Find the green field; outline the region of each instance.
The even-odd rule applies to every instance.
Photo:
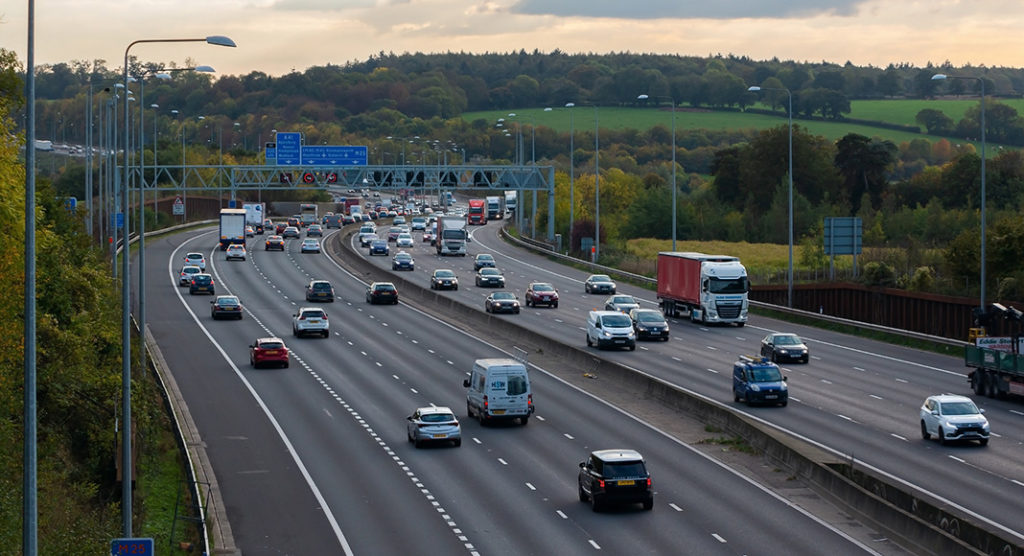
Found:
[[[527,130],[533,125],[548,127],[564,133],[570,131],[570,116],[575,131],[593,131],[596,115],[601,129],[647,129],[660,123],[670,128],[672,124],[672,113],[670,109],[611,107],[600,107],[579,106],[572,108],[559,108],[545,109],[533,108],[504,111],[465,112],[462,117],[467,121],[482,119],[497,124],[499,118],[504,118],[506,127],[514,126],[517,121]],[[852,101],[849,118],[877,121],[906,125],[917,125],[915,121],[916,113],[925,108],[939,109],[955,121],[961,119],[967,110],[978,103],[977,97],[961,100],[874,100]],[[675,114],[677,130],[696,130],[765,129],[789,123],[785,115],[773,116],[743,112],[698,110],[680,107]],[[850,133],[888,139],[898,144],[920,138],[935,142],[943,138],[938,136],[905,132],[842,122],[806,121],[798,118],[793,121],[813,134],[836,140]],[[1024,99],[999,100],[1024,114]]]

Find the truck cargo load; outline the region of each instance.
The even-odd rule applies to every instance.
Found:
[[[517,208],[517,191],[513,190],[509,190],[504,192],[505,205],[505,211],[511,215]]]
[[[468,235],[466,219],[459,217],[443,216],[437,219],[435,245],[438,254],[443,256],[451,255],[466,256],[466,243],[468,240]]]
[[[236,209],[226,208],[220,210],[220,239],[219,241],[221,250],[225,250],[229,244],[240,244],[244,245],[246,240],[245,232],[246,222],[246,209]]]
[[[745,268],[736,257],[689,252],[659,252],[657,262],[657,296],[663,311],[667,316],[688,315],[692,322],[734,324],[741,327],[747,322],[749,282]]]
[[[266,207],[265,203],[243,203],[242,207],[246,214],[246,225],[251,226],[256,234],[264,234],[264,224],[266,216]]]
[[[996,302],[984,308],[975,309],[976,324],[980,327],[969,329],[969,343],[965,347],[964,358],[966,366],[974,369],[968,373],[968,381],[975,394],[995,398],[1001,398],[1009,395],[1024,396],[1024,357],[1021,353],[1024,346],[1024,337],[1018,334],[1013,336],[999,337],[987,336],[990,326],[998,328],[999,321],[1007,321],[1017,323],[1024,323],[1024,312],[1013,307],[1006,307]]]

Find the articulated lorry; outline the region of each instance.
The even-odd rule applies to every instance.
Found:
[[[468,202],[468,209],[467,220],[470,225],[482,225],[486,224],[487,218],[485,203],[485,199],[470,199]]]
[[[467,222],[466,218],[458,217],[442,216],[437,219],[435,245],[438,254],[443,256],[450,255],[466,256],[466,244],[468,240]]]
[[[1024,313],[1018,309],[995,303],[988,306],[984,311],[976,308],[975,317],[980,327],[971,329],[969,333],[969,344],[965,346],[965,365],[973,369],[968,374],[968,381],[975,394],[999,399],[1008,395],[1024,396],[1024,337],[1017,335],[1010,337],[987,337],[987,330],[998,319],[1010,321],[1024,322]]]
[[[487,219],[492,220],[503,219],[505,210],[503,205],[504,205],[505,200],[503,196],[485,196]]]
[[[244,245],[246,240],[245,230],[246,224],[246,210],[241,208],[235,209],[229,208],[225,208],[220,210],[220,239],[219,241],[221,250],[225,250],[230,244],[240,244]]]
[[[679,313],[689,316],[692,322],[732,324],[742,327],[748,319],[748,299],[749,283],[746,270],[737,257],[688,252],[659,252],[657,260],[657,297],[665,315],[675,316]]]
[[[254,233],[257,234],[264,234],[264,223],[266,216],[265,203],[243,203],[243,208],[246,213],[246,225],[253,227]]]
[[[505,207],[505,211],[510,214],[514,213],[517,208],[517,190],[508,190],[504,191]]]

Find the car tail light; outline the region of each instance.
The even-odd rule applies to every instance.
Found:
[[[646,481],[647,487],[650,488],[651,488],[652,484],[652,482],[650,478],[648,477]]]
[[[489,404],[488,397],[485,395],[483,398],[483,405],[484,411],[487,411],[488,410]]]
[[[604,489],[605,487],[605,480],[601,479],[598,480],[598,485],[600,489]]]
[[[530,394],[528,394],[528,407],[531,408],[533,407],[532,397],[532,393]]]

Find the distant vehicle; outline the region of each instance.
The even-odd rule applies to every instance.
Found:
[[[319,241],[315,239],[307,238],[302,241],[301,248],[301,253],[320,253],[321,249]]]
[[[550,283],[537,282],[529,284],[525,297],[525,303],[527,307],[531,306],[535,307],[539,304],[545,305],[550,307],[557,308],[559,299],[557,290]]]
[[[194,252],[190,252],[185,255],[184,260],[184,265],[191,265],[198,266],[204,272],[206,268],[206,264],[205,257],[202,253]]]
[[[292,226],[286,226],[281,234],[284,239],[290,238],[294,238],[296,239],[301,237],[300,231],[299,231],[298,227]]]
[[[383,303],[398,304],[398,292],[396,287],[390,282],[374,282],[367,287],[366,294],[366,301],[371,304],[379,304]]]
[[[323,225],[328,229],[333,228],[341,228],[343,224],[343,216],[336,214],[331,214],[324,217]]]
[[[748,406],[755,404],[775,404],[783,406],[788,405],[788,396],[787,377],[783,376],[778,366],[766,359],[743,356],[733,365],[733,393],[735,402],[745,401]]]
[[[501,272],[495,268],[491,267],[484,267],[479,269],[475,278],[475,285],[478,287],[491,287],[504,288],[505,284],[505,279]]]
[[[485,300],[485,312],[492,313],[511,312],[509,313],[520,314],[520,304],[515,294],[510,292],[493,292]]]
[[[374,232],[370,231],[371,232],[360,232],[359,237],[360,247],[369,247],[371,243],[375,240],[379,239]]]
[[[245,225],[246,227],[246,211],[243,209],[237,209],[225,208],[220,210],[220,228],[219,241],[221,250],[225,250],[229,244],[244,244],[246,240]]]
[[[590,275],[585,282],[585,293],[600,293],[615,294],[617,287],[615,282],[607,275],[599,274]]]
[[[713,255],[691,252],[659,252],[657,258],[657,296],[664,313],[668,316],[675,316],[681,311],[688,315],[693,322],[745,325],[748,317],[748,300],[749,282],[746,270],[737,257]]]
[[[466,219],[457,217],[441,216],[437,221],[435,238],[433,242],[436,247],[437,254],[444,256],[450,255],[466,256],[466,246],[469,236],[466,226]]]
[[[430,285],[432,290],[449,289],[458,290],[458,279],[454,271],[447,269],[437,269],[432,273]]]
[[[285,251],[285,243],[283,237],[279,235],[271,235],[267,237],[265,244],[265,250],[276,250]]]
[[[413,271],[415,267],[414,258],[408,253],[403,251],[398,253],[393,257],[392,266],[392,271],[406,270]]]
[[[369,249],[369,255],[384,255],[386,256],[390,254],[390,248],[387,241],[379,239],[375,239],[377,240],[372,240]]]
[[[318,221],[318,206],[314,203],[304,203],[300,205],[299,226],[305,227],[315,223]]]
[[[419,216],[412,218],[411,225],[411,231],[424,231],[427,226],[427,221],[426,217]]]
[[[594,450],[587,459],[579,464],[578,484],[579,498],[581,502],[589,501],[594,512],[600,511],[607,505],[613,504],[640,503],[645,510],[653,510],[654,496],[651,478],[642,456],[634,450]]]
[[[486,218],[489,220],[503,219],[505,211],[505,198],[502,196],[485,196],[486,208]]]
[[[461,427],[452,410],[447,407],[429,406],[416,409],[413,414],[407,417],[407,438],[417,449],[427,442],[452,442],[455,447],[461,446]]]
[[[323,237],[323,227],[319,224],[310,224],[306,229],[306,237]]]
[[[990,435],[990,426],[983,414],[984,410],[978,408],[972,400],[964,396],[948,394],[929,396],[922,405],[919,411],[922,438],[927,440],[934,434],[941,445],[953,441],[976,440],[983,446],[987,446]]]
[[[254,234],[258,234],[262,235],[264,232],[266,209],[265,203],[243,203],[242,208],[246,214],[246,224],[252,227]]]
[[[410,233],[401,233],[396,240],[396,246],[401,248],[402,247],[406,247],[410,248],[414,246],[414,241]]]
[[[517,191],[513,190],[504,190],[505,207],[505,211],[509,214],[514,213],[517,207]]]
[[[335,298],[335,290],[329,281],[325,280],[312,280],[305,286],[305,297],[306,301],[317,301],[334,302]]]
[[[52,141],[48,140],[34,140],[34,146],[37,151],[51,152],[54,151],[54,147]]]
[[[246,260],[246,250],[244,245],[238,244],[232,244],[226,249],[225,254],[225,260],[231,260],[235,259]]]
[[[303,335],[312,334],[320,335],[325,338],[329,336],[329,323],[327,313],[322,309],[314,307],[301,307],[293,316],[293,335],[298,337]]]
[[[255,233],[254,229],[252,226],[248,225],[245,228],[245,233],[246,237],[254,237]]]
[[[639,304],[631,295],[619,294],[618,295],[614,295],[606,299],[604,309],[610,311],[617,311],[628,314],[633,309],[639,308]]]
[[[498,420],[511,420],[518,419],[522,425],[527,425],[530,417],[535,412],[529,375],[528,371],[523,363],[509,358],[488,358],[475,360],[471,376],[463,381],[463,386],[467,388],[467,413],[470,418],[476,416],[482,424]]]
[[[796,334],[786,333],[772,333],[764,337],[761,342],[760,356],[769,358],[772,362],[798,361],[804,363],[809,363],[809,350],[802,340]]]
[[[636,336],[631,319],[626,315],[618,311],[589,311],[587,321],[586,343],[588,347],[596,345],[598,349],[611,348],[626,348],[632,351],[636,348]]]
[[[485,267],[496,267],[496,262],[493,255],[485,253],[477,254],[474,260],[474,271],[478,270]]]
[[[287,368],[289,366],[288,349],[280,338],[274,337],[257,338],[254,343],[250,345],[250,363],[252,367],[257,368],[265,365],[272,364]]]
[[[468,202],[469,206],[468,215],[468,224],[473,225],[484,225],[487,221],[487,217],[484,199],[470,199]]]
[[[211,275],[203,273],[193,274],[189,287],[189,292],[191,296],[200,293],[207,293],[211,295],[215,295],[215,286],[213,278]]]
[[[222,317],[227,318],[233,318],[239,320],[243,319],[243,307],[238,297],[231,295],[222,295],[211,301],[211,318],[216,320]]]
[[[402,226],[391,226],[387,233],[387,240],[390,242],[397,241],[398,236],[402,234],[404,230]]]
[[[198,266],[194,265],[184,265],[179,274],[179,286],[187,286],[191,284],[192,278],[195,274],[202,273],[202,269]]]
[[[629,313],[637,339],[655,339],[663,341],[668,341],[670,332],[668,323],[660,311],[652,309],[646,309],[634,308]]]

